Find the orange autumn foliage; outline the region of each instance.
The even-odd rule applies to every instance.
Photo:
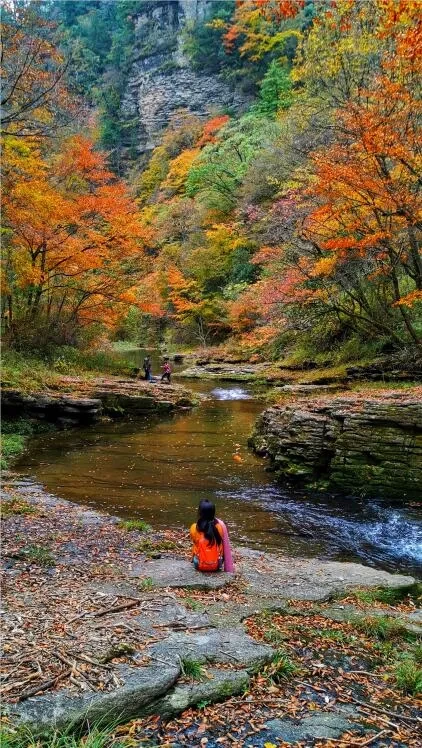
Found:
[[[127,193],[125,186],[110,173],[106,166],[104,156],[93,149],[93,145],[86,137],[74,136],[65,141],[61,150],[47,160],[34,145],[26,146],[12,138],[6,139],[3,181],[4,189],[4,223],[7,233],[3,266],[8,296],[8,322],[11,329],[27,324],[73,327],[97,321],[111,325],[117,317],[119,302],[128,303],[128,293],[135,283],[143,264],[142,245],[148,234],[141,225],[136,206]]]
[[[225,125],[229,122],[230,118],[228,115],[219,115],[207,121],[203,129],[201,136],[198,141],[197,144],[198,147],[202,147],[207,144],[216,142],[216,135],[219,130]]]

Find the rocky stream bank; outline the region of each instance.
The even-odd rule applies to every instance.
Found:
[[[264,410],[257,422],[250,444],[257,454],[268,457],[272,469],[280,479],[303,482],[324,481],[326,486],[356,494],[420,499],[422,488],[422,405],[421,388],[416,387],[405,391],[359,392],[315,399],[304,398],[280,403]]]
[[[62,428],[93,423],[105,416],[114,418],[159,413],[167,413],[183,408],[189,408],[198,402],[198,398],[193,396],[193,393],[179,385],[163,383],[159,381],[149,383],[140,379],[130,379],[113,376],[84,379],[80,377],[63,376],[54,387],[47,387],[40,391],[27,392],[6,386],[2,388],[1,399],[3,418],[25,417],[54,423]]]
[[[411,593],[416,580],[355,564],[292,558],[236,548],[236,574],[203,575],[192,570],[187,533],[180,528],[157,533],[140,521],[132,524],[47,495],[41,487],[17,476],[5,484],[3,511],[3,679],[1,690],[10,732],[24,725],[34,729],[62,728],[100,721],[125,723],[118,734],[138,735],[140,745],[198,746],[223,744],[261,748],[266,744],[311,746],[326,745],[344,733],[351,734],[357,746],[383,729],[383,720],[389,713],[391,741],[382,745],[403,746],[393,734],[405,736],[405,745],[416,747],[415,730],[421,726],[414,698],[394,690],[394,668],[384,665],[374,644],[373,658],[368,651],[367,632],[383,630],[386,638],[394,637],[404,657],[412,657],[414,642],[422,633],[422,620]],[[392,605],[362,607],[362,599],[351,591],[380,588]],[[224,700],[214,712],[211,704]]]

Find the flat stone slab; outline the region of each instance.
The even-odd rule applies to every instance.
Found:
[[[167,664],[161,663],[159,668],[155,665],[137,668],[120,665],[119,674],[124,684],[115,691],[104,693],[93,693],[76,696],[69,691],[64,689],[53,693],[31,698],[19,704],[10,706],[10,714],[17,717],[21,723],[39,730],[56,727],[60,729],[69,726],[76,727],[88,719],[91,723],[100,722],[106,718],[110,722],[128,720],[143,713],[146,707],[171,688],[181,675],[181,666],[174,661]]]
[[[268,645],[259,643],[254,640],[240,628],[225,629],[206,629],[200,632],[173,632],[166,638],[149,646],[144,650],[143,654],[158,662],[177,663],[184,659],[191,659],[201,663],[215,663],[236,665],[250,671],[255,671],[271,661],[275,651]]]
[[[177,588],[181,587],[191,589],[217,589],[223,587],[231,582],[234,575],[225,572],[209,573],[207,574],[196,571],[191,563],[185,559],[175,558],[171,558],[167,557],[155,560],[149,560],[134,566],[129,575],[132,578],[145,578],[150,579],[155,587],[170,587]]]
[[[386,587],[398,589],[409,587],[415,583],[414,577],[396,574],[355,563],[322,561],[318,559],[310,559],[280,558],[249,549],[238,549],[241,559],[238,569],[247,582],[247,594],[255,596],[297,600],[324,601],[329,599],[335,593],[343,592],[355,587]]]
[[[354,722],[342,714],[337,712],[315,712],[299,721],[294,721],[290,719],[275,719],[267,722],[267,727],[269,731],[267,739],[270,743],[273,740],[281,740],[288,743],[295,744],[308,738],[321,739],[338,739],[345,731],[356,730],[363,732],[362,725]]]
[[[159,713],[163,718],[170,718],[189,708],[197,705],[204,701],[213,703],[233,695],[241,693],[249,684],[250,676],[246,670],[219,670],[215,668],[209,668],[206,673],[206,677],[199,681],[181,684],[177,684],[175,688],[155,704],[151,714]]]

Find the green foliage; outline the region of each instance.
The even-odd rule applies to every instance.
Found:
[[[401,663],[397,664],[394,671],[395,682],[400,690],[408,694],[417,695],[422,693],[422,668],[411,659],[404,659]]]
[[[119,527],[128,531],[136,530],[142,532],[147,533],[152,531],[151,525],[146,522],[142,520],[136,519],[130,520],[124,520],[120,521],[118,525]]]
[[[185,657],[181,659],[182,671],[183,675],[193,680],[201,680],[204,676],[204,669],[202,664],[197,660]]]
[[[300,671],[298,667],[288,655],[281,649],[279,649],[276,654],[272,662],[265,670],[265,676],[273,683],[278,684],[300,673]]]
[[[62,45],[71,62],[68,72],[69,86],[86,99],[100,108],[100,140],[103,147],[110,150],[110,163],[118,172],[122,171],[122,156],[135,147],[138,121],[134,118],[127,120],[122,111],[122,101],[133,52],[136,13],[142,9],[142,0],[120,0],[116,3],[105,0],[98,0],[98,2],[57,3],[51,11],[60,25]],[[74,12],[69,10],[69,6],[75,6]]]
[[[37,564],[44,567],[50,567],[55,566],[55,561],[49,549],[44,546],[33,544],[31,544],[19,550],[17,557],[30,563]]]
[[[210,74],[217,74],[225,70],[233,68],[239,63],[237,59],[226,53],[222,40],[224,26],[220,27],[213,25],[211,21],[217,19],[225,23],[229,21],[234,9],[234,0],[221,0],[213,2],[206,19],[197,22],[187,27],[184,39],[184,50],[190,59],[193,69]]]
[[[27,502],[19,498],[13,498],[11,499],[2,501],[1,506],[1,519],[6,519],[11,516],[18,515],[24,515],[37,513],[35,507]]]
[[[206,146],[190,170],[186,184],[186,191],[189,197],[198,196],[208,207],[228,212],[235,206],[238,192],[249,166],[260,150],[270,147],[275,140],[279,132],[277,123],[266,120],[252,114],[248,114],[221,129],[216,143]]]
[[[289,109],[293,102],[292,84],[289,71],[286,65],[281,64],[277,61],[273,59],[264,77],[260,86],[260,93],[259,102],[254,108],[257,113],[272,117],[280,110]]]

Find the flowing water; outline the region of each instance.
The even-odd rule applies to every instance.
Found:
[[[19,464],[21,470],[44,485],[47,490],[69,500],[91,505],[121,516],[142,518],[157,528],[188,526],[194,520],[199,499],[205,497],[215,501],[220,516],[227,522],[233,541],[257,548],[281,550],[289,555],[363,560],[367,563],[391,569],[422,572],[422,516],[419,507],[378,500],[360,500],[305,491],[295,492],[276,483],[273,476],[265,471],[265,462],[249,452],[245,445],[256,418],[265,405],[247,388],[221,382],[185,382],[191,388],[208,394],[208,399],[195,409],[164,418],[127,420],[99,424],[92,427],[42,435],[33,439],[29,450]]]

